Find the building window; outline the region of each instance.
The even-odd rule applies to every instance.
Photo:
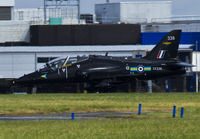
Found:
[[[142,58],[142,55],[138,55],[140,54],[136,55],[136,58]]]
[[[58,58],[56,57],[38,57],[37,59],[37,63],[46,63],[52,60]]]
[[[20,11],[18,12],[19,14],[19,20],[24,20],[24,11]]]

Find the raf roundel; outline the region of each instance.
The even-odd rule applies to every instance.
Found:
[[[143,72],[144,71],[144,67],[141,65],[139,66],[138,67],[138,72]]]

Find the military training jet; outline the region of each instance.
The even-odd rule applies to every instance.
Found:
[[[55,59],[49,62],[42,68],[34,72],[19,78],[14,81],[14,84],[21,85],[30,85],[34,86],[36,85],[40,85],[44,83],[56,83],[60,82],[79,83],[86,83],[88,87],[109,87],[113,85],[131,81],[136,79],[143,80],[150,80],[162,77],[184,74],[186,73],[185,67],[192,67],[193,65],[186,63],[181,62],[176,59],[178,51],[179,43],[181,34],[181,30],[173,30],[164,36],[162,40],[144,57],[139,59],[130,57],[114,57],[106,55],[104,56],[94,55],[79,57],[68,57]]]

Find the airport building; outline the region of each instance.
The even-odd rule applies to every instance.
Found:
[[[13,12],[15,4],[15,1],[13,0],[1,0],[0,3],[0,20],[11,20],[13,17]]]
[[[78,24],[78,12],[77,7],[68,7],[66,8],[59,8],[55,9],[49,8],[46,10],[47,14],[47,21],[48,23],[53,25],[54,24]],[[25,21],[30,21],[32,25],[35,24],[44,24],[44,8],[17,8],[19,9],[14,9],[14,17],[13,15],[14,20]]]
[[[28,9],[15,9],[14,6],[15,5],[14,0],[2,0],[0,3],[0,10],[5,11],[0,13],[0,64],[4,66],[0,70],[0,80],[17,78],[25,74],[35,71],[48,61],[57,57],[62,57],[71,56],[71,57],[94,54],[103,55],[107,52],[113,56],[131,56],[135,58],[139,58],[145,55],[147,51],[151,50],[156,43],[168,32],[175,29],[182,29],[182,35],[180,43],[179,58],[184,61],[191,63],[192,61],[192,54],[194,50],[200,50],[200,18],[196,16],[180,17],[173,17],[171,13],[171,1],[125,2],[97,4],[95,7],[95,14],[96,19],[95,24],[86,24],[86,22],[79,19],[80,15],[79,10],[80,7],[74,6],[56,9],[51,7],[46,9],[46,15],[47,23],[44,22],[44,8]],[[186,76],[177,80],[168,80],[168,84],[172,86],[168,91],[194,91],[195,85],[195,77],[190,69]],[[162,82],[156,82],[156,84],[162,83],[166,85]],[[162,10],[164,6],[166,10]],[[90,19],[94,19],[90,15]]]
[[[155,21],[155,19],[159,19],[164,17],[169,19],[170,20],[165,20],[166,23],[170,22],[171,14],[171,6],[172,2],[170,1],[136,1],[132,2],[124,2],[114,3],[96,4],[95,7],[95,11],[97,22],[104,24],[117,23],[133,23],[131,24],[140,23],[151,23]],[[166,10],[163,10],[163,6],[164,8]]]

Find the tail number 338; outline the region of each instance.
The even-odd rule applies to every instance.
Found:
[[[172,41],[175,40],[175,36],[168,36],[168,41]]]

